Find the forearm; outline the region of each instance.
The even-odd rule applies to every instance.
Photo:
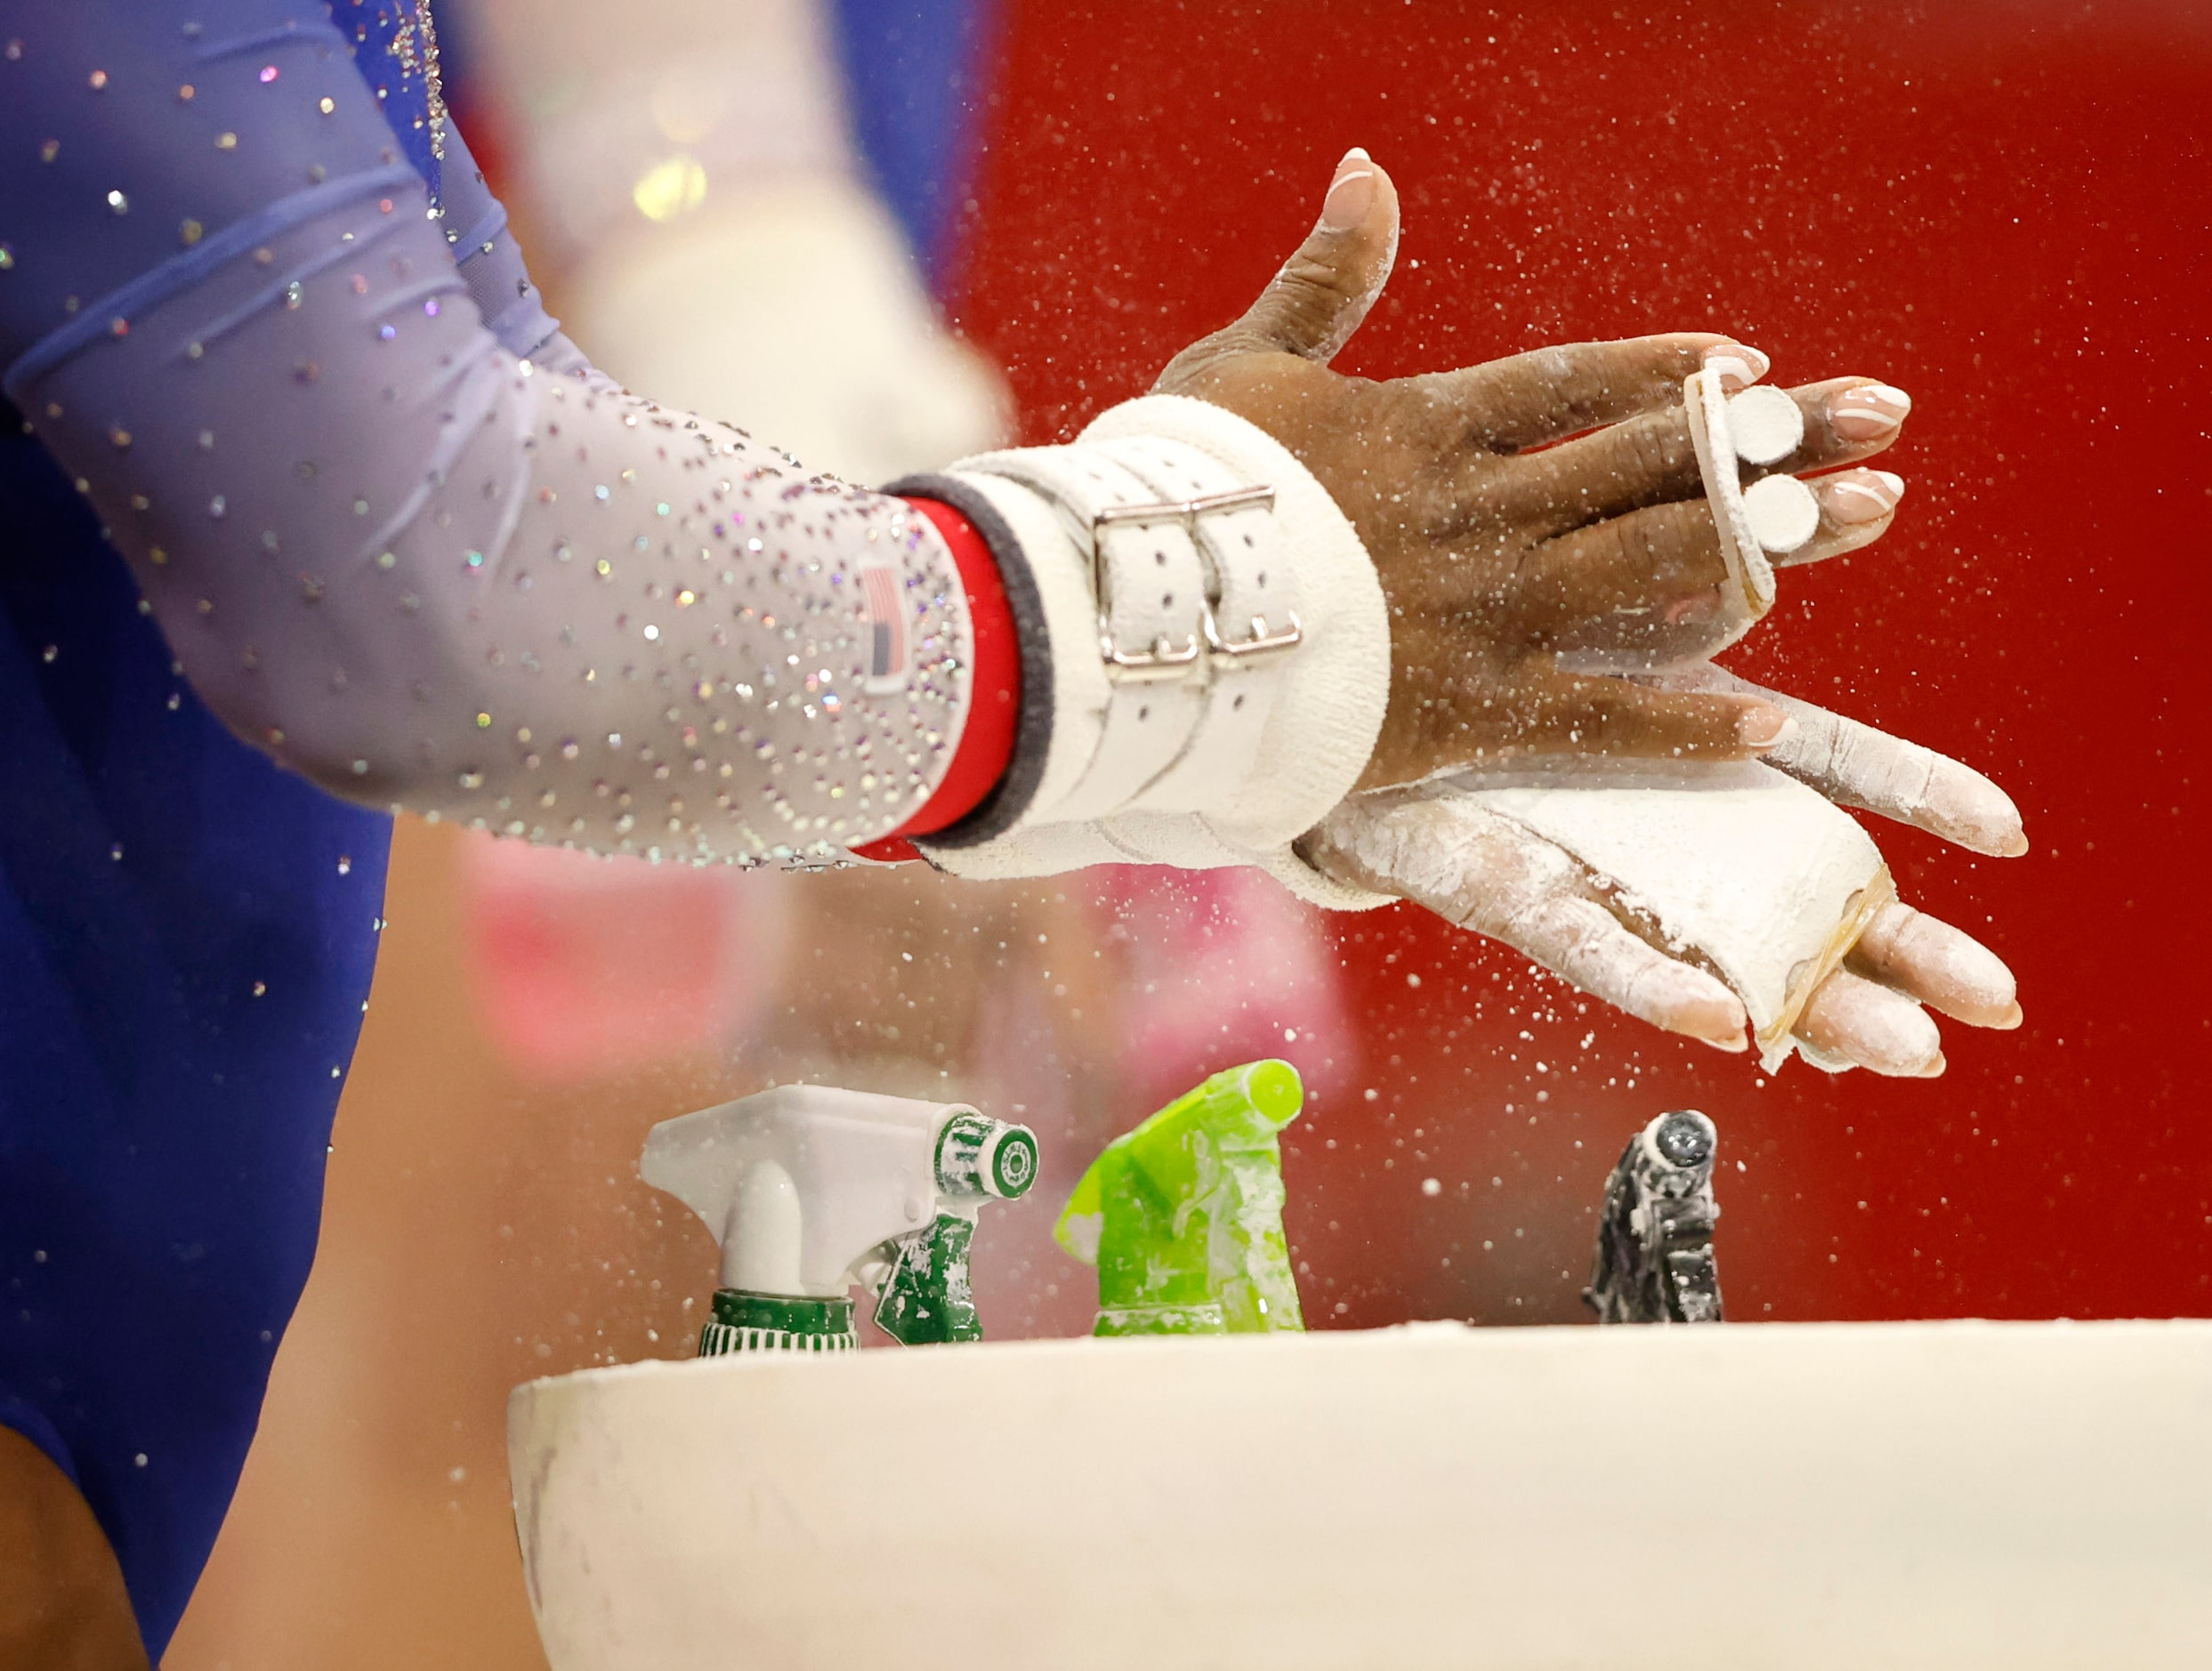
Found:
[[[84,117],[70,62],[42,52],[31,89],[68,138],[78,198],[111,175],[172,205],[206,163],[190,128],[228,121],[226,215],[150,266],[71,249],[95,298],[72,312],[0,300],[8,392],[104,515],[186,674],[232,728],[338,794],[545,840],[668,857],[819,860],[958,816],[939,800],[975,703],[976,607],[942,536],[908,503],[819,477],[737,430],[630,397],[589,368],[545,317],[458,134],[449,134],[437,205],[379,131],[374,96],[326,36],[274,28],[269,44],[143,69],[149,86],[198,73],[193,98],[110,130]],[[981,699],[1021,706],[1013,762],[978,817],[927,850],[944,867],[976,876],[1039,874],[1086,863],[1258,864],[1330,904],[1371,903],[1317,876],[1289,847],[1359,777],[1382,721],[1391,649],[1381,592],[1358,535],[1312,475],[1257,427],[1210,404],[1157,400],[1118,409],[1074,447],[976,459],[967,480],[1019,626],[1019,658]],[[101,42],[78,27],[80,60]]]
[[[462,147],[448,147],[441,219],[417,179],[397,176],[369,89],[319,35],[210,62],[182,44],[119,95],[198,75],[187,111],[126,133],[86,133],[158,214],[190,195],[171,175],[205,167],[186,126],[237,134],[224,224],[204,223],[191,247],[129,274],[143,248],[80,262],[71,284],[106,293],[36,337],[10,371],[11,394],[99,506],[194,684],[234,728],[338,793],[592,845],[745,856],[854,844],[886,834],[927,797],[958,739],[966,696],[966,605],[941,540],[902,504],[818,479],[738,432],[620,395],[553,339],[558,376],[513,351],[548,326]],[[464,278],[500,311],[505,344],[488,329]],[[302,108],[314,183],[299,191]]]
[[[274,242],[278,274],[311,270],[342,219],[381,259],[307,271],[299,308],[254,303],[270,287],[251,254],[25,392],[43,405],[37,431],[91,489],[189,676],[230,724],[337,793],[608,845],[690,846],[690,834],[724,852],[868,840],[892,830],[933,785],[963,714],[966,609],[940,540],[900,504],[812,478],[733,431],[626,397],[589,376],[540,374],[489,342],[424,222],[384,217],[374,202],[309,222]],[[875,670],[874,594],[908,642],[905,665]],[[383,397],[371,433],[356,426],[367,389]]]

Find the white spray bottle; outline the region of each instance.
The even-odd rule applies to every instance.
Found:
[[[1037,1176],[1037,1143],[1029,1128],[989,1118],[966,1104],[927,1102],[822,1086],[785,1086],[659,1124],[650,1131],[639,1168],[646,1182],[682,1199],[722,1242],[720,1284],[698,1346],[701,1356],[759,1348],[838,1352],[858,1346],[850,1289],[857,1281],[876,1296],[876,1322],[902,1344],[981,1338],[969,1282],[968,1248],[983,1200],[1021,1197]]]

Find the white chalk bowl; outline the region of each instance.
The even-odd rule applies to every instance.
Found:
[[[1705,1671],[1911,1667],[2155,1671],[2212,1666],[2212,1322],[1968,1323],[1473,1330],[1451,1324],[1298,1336],[1005,1343],[808,1357],[763,1354],[593,1370],[518,1387],[509,1407],[510,1463],[530,1596],[554,1671],[1395,1671],[1695,1666]]]

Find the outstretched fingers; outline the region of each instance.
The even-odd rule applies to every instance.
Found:
[[[1557,345],[1416,381],[1426,392],[1457,408],[1473,443],[1488,452],[1515,452],[1674,405],[1679,408],[1684,379],[1705,366],[1714,366],[1732,386],[1743,386],[1764,375],[1769,361],[1759,351],[1710,333],[1679,333],[1635,338]]]
[[[1517,513],[1548,531],[1559,531],[1647,505],[1703,498],[1705,488],[1678,383],[1671,401],[1519,462],[1509,503]],[[1867,378],[1845,377],[1784,391],[1797,408],[1803,435],[1795,447],[1762,466],[1743,466],[1746,483],[1765,475],[1828,471],[1870,458],[1895,442],[1911,403],[1903,392]]]
[[[1578,527],[1542,543],[1529,555],[1513,593],[1513,608],[1517,623],[1546,645],[1564,649],[1628,649],[1648,643],[1666,651],[1658,660],[1679,660],[1684,632],[1717,614],[1729,576],[1712,510],[1701,498],[1658,504]],[[1788,565],[1811,563],[1867,546],[1889,529],[1905,483],[1888,472],[1855,470],[1818,479],[1812,485],[1820,514],[1817,531],[1805,545],[1780,561]]]
[[[1514,737],[1518,753],[1572,754],[1643,760],[1729,761],[1756,757],[1776,747],[1788,734],[1790,722],[1779,707],[1759,698],[1713,693],[1671,691],[1611,677],[1578,675],[1531,662],[1522,684]]]
[[[1591,649],[1634,642],[1716,617],[1729,577],[1712,513],[1701,500],[1659,505],[1591,524],[1543,543],[1528,556],[1513,594],[1514,618],[1538,642],[1555,648]]]
[[[1707,763],[1755,758],[1774,747],[1788,732],[1789,722],[1778,707],[1755,698],[1678,693],[1611,677],[1568,675],[1541,654],[1523,663],[1510,690],[1499,688],[1476,657],[1425,636],[1415,652],[1393,658],[1389,701],[1380,734],[1356,787],[1361,793],[1414,784],[1443,772],[1498,767],[1535,756],[1613,757],[1626,760]]]
[[[1844,969],[1830,973],[1815,990],[1794,1029],[1796,1035],[1828,1057],[1843,1059],[1887,1077],[1933,1078],[1943,1073],[1946,1064],[1936,1024],[1917,1004],[1903,994]]]
[[[1669,675],[1670,685],[1756,696],[1787,713],[1796,724],[1768,756],[1768,762],[1840,804],[1858,807],[1920,828],[1971,851],[1991,856],[2017,857],[2030,850],[2020,812],[2009,796],[1986,776],[1945,755],[1796,698],[1763,689],[1709,666],[1687,675]]]
[[[1893,901],[1877,913],[1847,957],[1845,965],[1853,973],[1887,986],[1969,1025],[2002,1029],[2018,1027],[2022,1018],[2014,974],[1998,957],[1962,931],[1901,902]]]
[[[1496,939],[1591,995],[1654,1025],[1733,1053],[1748,1049],[1745,1009],[1734,994],[1709,973],[1667,956],[1635,934],[1618,916],[1586,870],[1562,850],[1460,793],[1440,787],[1354,797],[1343,803],[1300,844],[1303,852],[1326,873],[1353,884],[1412,900],[1459,925]]]
[[[1780,708],[1757,697],[1675,691],[1606,676],[1578,676],[1562,672],[1547,655],[1524,662],[1509,693],[1486,682],[1467,655],[1423,636],[1409,655],[1393,658],[1391,694],[1384,728],[1357,787],[1363,792],[1410,784],[1449,771],[1489,768],[1538,755],[1570,755],[1662,762],[1741,760],[1764,755],[1787,736],[1790,722]]]

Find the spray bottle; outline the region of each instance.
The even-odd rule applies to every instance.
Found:
[[[1054,1233],[1063,1248],[1100,1272],[1096,1335],[1186,1334],[1303,1330],[1302,1314],[1282,1226],[1283,1189],[1278,1134],[1301,1110],[1304,1089],[1296,1070],[1284,1061],[1268,1060],[1223,1070],[1110,1143],[1078,1183]]]
[[[969,1247],[982,1202],[1023,1195],[1037,1173],[1037,1139],[1028,1128],[989,1118],[967,1105],[933,1103],[815,1086],[784,1086],[654,1126],[641,1161],[641,1176],[695,1210],[723,1245],[719,1287],[699,1343],[700,1356],[756,1349],[842,1351],[858,1346],[850,1288],[858,1282],[876,1296],[876,1324],[902,1344],[980,1339],[969,1279]]]
[[[1713,1122],[1699,1110],[1684,1110],[1661,1114],[1632,1138],[1607,1183],[1591,1279],[1583,1296],[1602,1323],[1701,1323],[1723,1321],[1724,1312],[1711,1238],[1720,1212],[1711,1183],[1718,1137]]]

